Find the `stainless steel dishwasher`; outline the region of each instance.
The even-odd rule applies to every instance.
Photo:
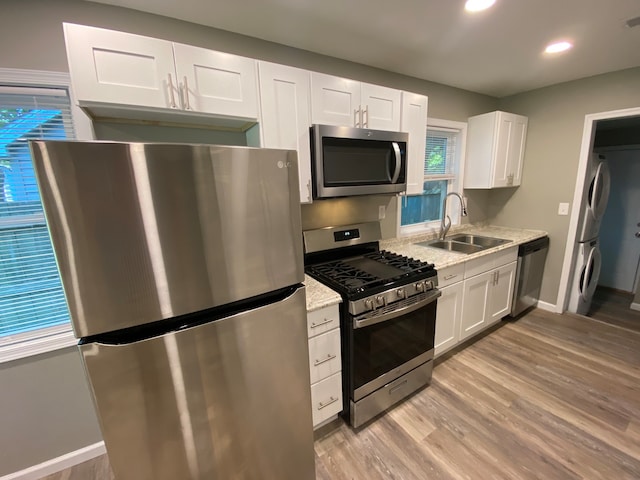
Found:
[[[518,258],[513,301],[510,316],[514,317],[518,315],[528,308],[536,305],[539,298],[541,285],[545,262],[548,250],[549,240],[548,236],[520,245],[518,253]]]

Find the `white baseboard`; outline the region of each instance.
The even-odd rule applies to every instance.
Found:
[[[557,311],[557,305],[553,304],[539,300],[538,301],[536,307],[539,308],[543,310],[555,313],[559,313]]]
[[[94,444],[52,459],[39,464],[17,472],[0,477],[0,480],[37,480],[86,461],[106,453],[105,445],[103,441]]]
[[[631,309],[636,311],[640,311],[640,303],[631,303],[630,308]]]

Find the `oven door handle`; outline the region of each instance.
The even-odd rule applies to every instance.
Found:
[[[442,295],[441,291],[437,289],[434,289],[426,298],[408,306],[383,314],[359,320],[354,318],[353,328],[356,329],[365,327],[393,319],[412,312],[419,309],[436,300]]]

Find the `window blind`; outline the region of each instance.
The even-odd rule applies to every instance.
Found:
[[[425,179],[449,179],[454,178],[455,172],[456,151],[459,134],[459,130],[454,130],[430,128],[427,133],[426,142],[424,172]]]
[[[36,139],[71,139],[75,137],[71,116],[71,107],[66,89],[8,87],[0,86],[0,345],[26,333],[67,323],[69,315],[48,231],[45,222],[30,154],[28,141]]]

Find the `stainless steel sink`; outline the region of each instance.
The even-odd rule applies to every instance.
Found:
[[[490,248],[502,245],[508,243],[512,242],[512,240],[507,240],[498,238],[481,236],[470,234],[458,234],[450,236],[449,240],[474,245],[480,246],[486,248]]]
[[[474,253],[508,243],[513,241],[497,238],[480,236],[471,234],[456,234],[445,240],[434,240],[418,243],[416,245],[431,247],[460,253],[469,254]]]
[[[483,250],[486,248],[481,246],[449,240],[438,240],[434,241],[429,241],[425,242],[417,243],[417,245],[430,247],[443,249],[445,250],[468,254],[475,253]]]

